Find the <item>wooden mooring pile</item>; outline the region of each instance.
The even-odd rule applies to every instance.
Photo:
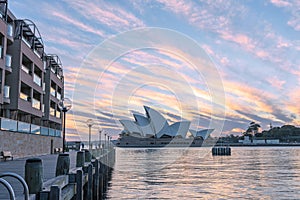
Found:
[[[224,147],[226,146],[216,146],[212,148],[212,155],[215,156],[230,156],[231,154],[231,148],[228,146]]]
[[[91,152],[87,150],[77,152],[76,159],[76,168],[70,169],[70,159],[68,154],[59,154],[57,161],[56,172],[56,177],[45,182],[42,181],[43,169],[42,160],[37,158],[29,159],[26,160],[25,169],[25,179],[28,185],[30,195],[30,199],[41,200],[99,200],[104,198],[104,195],[111,177],[111,171],[115,161],[115,148],[110,149],[94,150]]]

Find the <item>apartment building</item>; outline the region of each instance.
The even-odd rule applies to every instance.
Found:
[[[8,8],[8,1],[1,0],[0,3],[0,115],[1,119],[0,124],[0,129],[4,131],[30,134],[35,135],[53,137],[61,137],[62,123],[62,114],[58,107],[58,102],[64,97],[64,80],[62,63],[57,55],[53,54],[46,54],[42,37],[37,27],[32,20],[24,19],[17,19]],[[53,148],[53,144],[51,144],[51,152]]]

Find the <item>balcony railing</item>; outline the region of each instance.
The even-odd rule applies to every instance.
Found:
[[[2,60],[3,56],[3,48],[4,47],[0,46],[0,57]]]
[[[13,25],[12,24],[8,24],[7,27],[7,36],[12,37],[13,37]]]
[[[27,94],[20,92],[20,98],[26,101],[29,101],[29,96]]]
[[[30,70],[27,68],[29,67],[27,67],[23,65],[22,64],[21,68],[25,73],[29,74]]]
[[[55,109],[50,107],[50,115],[55,116]]]
[[[35,83],[39,86],[41,86],[41,79],[38,75],[34,73],[33,78],[34,83]]]
[[[0,118],[0,128],[1,130],[17,132],[24,133],[40,135],[52,136],[57,137],[61,137],[61,130],[54,129],[46,127],[28,123],[5,118]]]
[[[33,98],[32,101],[32,107],[37,109],[40,110],[41,108],[41,102],[40,101]]]
[[[61,94],[57,92],[57,99],[61,100]]]
[[[50,94],[55,97],[56,97],[56,93],[55,89],[51,87],[50,90]]]
[[[60,111],[56,111],[56,117],[59,118],[60,118],[60,113],[61,115]]]
[[[6,99],[10,98],[10,86],[6,85],[4,85],[4,98],[8,98]]]
[[[31,47],[31,45],[28,40],[23,37],[22,36],[22,40],[30,49]]]
[[[11,68],[12,56],[8,54],[7,53],[5,57],[6,59],[5,63],[7,68]]]

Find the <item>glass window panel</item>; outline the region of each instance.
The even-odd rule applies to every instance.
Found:
[[[57,137],[61,137],[61,130],[56,130],[56,135]]]
[[[22,122],[18,122],[18,130],[19,132],[30,133],[30,124],[28,123]]]
[[[49,129],[46,127],[41,127],[41,135],[49,135],[49,131],[48,133]]]
[[[49,135],[51,136],[55,136],[55,130],[50,128],[49,129]]]
[[[31,124],[31,133],[34,134],[41,134],[41,127],[37,125]]]
[[[9,119],[3,118],[1,118],[1,130],[17,131],[17,121]]]

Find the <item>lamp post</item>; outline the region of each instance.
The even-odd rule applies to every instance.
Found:
[[[66,118],[66,112],[70,110],[72,107],[72,101],[68,98],[63,98],[59,101],[58,105],[59,109],[63,112],[63,154],[65,151],[65,134]]]
[[[106,148],[106,138],[107,134],[105,133],[104,132],[105,139],[104,148]]]
[[[101,142],[101,138],[102,130],[103,129],[99,128],[99,148],[100,150],[102,146]]]
[[[89,150],[91,150],[91,128],[94,124],[94,123],[92,119],[88,119],[86,122],[87,126],[88,124],[89,130],[89,141],[88,146],[89,144]]]

